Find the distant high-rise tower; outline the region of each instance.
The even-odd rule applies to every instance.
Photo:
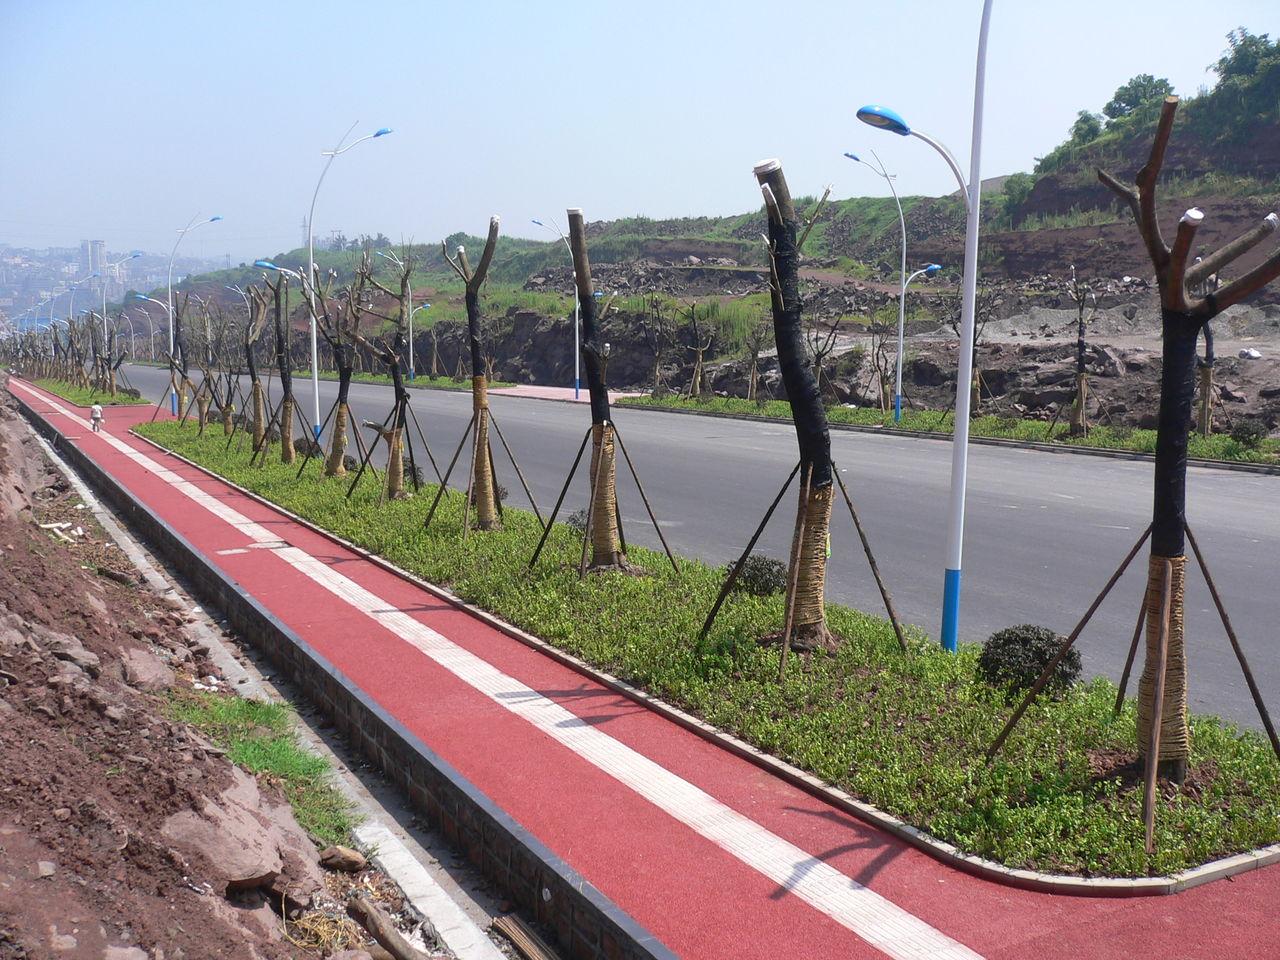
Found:
[[[308,227],[308,220],[304,217],[301,222],[301,242],[300,244],[301,248],[306,248],[308,244],[308,238],[309,234]]]

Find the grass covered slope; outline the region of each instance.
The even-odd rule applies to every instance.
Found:
[[[36,385],[49,392],[59,396],[78,406],[88,407],[96,403],[106,406],[113,405],[141,405],[149,402],[145,399],[119,392],[113,397],[107,393],[90,388],[86,388],[68,381],[51,379],[35,380]]]
[[[1164,792],[1157,818],[1157,854],[1144,854],[1140,778],[1131,772],[1135,731],[1132,705],[1112,721],[1113,684],[1099,679],[1033,706],[990,769],[981,758],[1011,709],[1004,693],[977,679],[975,646],[950,656],[916,631],[910,657],[901,655],[888,622],[845,607],[829,606],[829,626],[847,641],[837,654],[794,658],[785,683],[777,682],[777,649],[759,646],[756,638],[782,627],[782,597],[731,596],[704,646],[695,642],[724,572],[687,558],[676,575],[662,555],[633,547],[630,558],[650,572],[642,578],[608,573],[577,580],[580,534],[558,524],[535,571],[526,568],[540,532],[533,515],[508,507],[503,531],[460,538],[463,494],[446,496],[430,531],[421,529],[433,487],[414,499],[377,504],[378,484],[367,482],[346,502],[347,481],[324,481],[318,463],[296,481],[296,469],[271,462],[250,468],[247,448],[225,451],[225,439],[170,422],[142,426],[139,432],[229,479],[437,584],[603,669],[609,671],[967,851],[1017,867],[1090,875],[1138,876],[1181,869],[1280,840],[1280,768],[1263,738],[1208,717],[1194,717],[1191,768],[1186,790]]]
[[[1156,441],[1156,430],[1092,425],[1087,436],[1070,436],[1064,417],[1055,425],[1037,420],[986,415],[972,419],[969,433],[973,437],[1004,439],[1154,454]],[[614,402],[636,407],[766,417],[790,421],[791,413],[788,401],[771,400],[763,403],[730,397],[688,398],[674,393],[661,397],[623,397]],[[939,411],[903,410],[901,422],[894,424],[892,413],[883,414],[874,409],[837,406],[826,410],[830,423],[885,427],[908,431],[953,433],[954,415]],[[1222,433],[1205,438],[1193,431],[1189,440],[1189,456],[1196,459],[1271,464],[1280,464],[1280,439],[1264,439],[1254,447]]]

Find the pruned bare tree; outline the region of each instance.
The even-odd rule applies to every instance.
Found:
[[[293,441],[293,428],[295,400],[292,388],[291,334],[288,305],[288,276],[282,272],[276,272],[274,282],[269,276],[263,279],[271,294],[272,314],[276,363],[280,378],[282,397],[279,407],[278,424],[281,446],[281,462],[291,465],[295,460],[295,449]]]
[[[766,344],[770,342],[773,333],[771,319],[767,316],[761,316],[750,328],[745,339],[745,346],[749,362],[748,369],[746,400],[756,400],[758,395],[760,369],[760,356]]]
[[[826,359],[832,352],[835,347],[839,324],[839,318],[824,319],[807,314],[804,318],[805,340],[809,360],[820,397],[822,392],[824,367]]]
[[[786,623],[781,637],[783,665],[789,644],[804,648],[833,647],[837,642],[826,623],[824,591],[827,546],[834,491],[834,478],[827,421],[812,363],[807,361],[802,326],[802,303],[799,290],[799,221],[780,163],[774,159],[756,165],[754,172],[765,199],[767,218],[771,302],[778,359],[799,443],[801,488],[789,565]]]
[[[673,318],[665,309],[662,299],[656,294],[651,294],[646,299],[645,310],[638,321],[648,349],[653,359],[650,378],[651,392],[658,393],[662,383],[662,362],[666,352],[673,343],[675,331]]]
[[[715,331],[707,310],[703,307],[701,321],[699,317],[699,306],[695,301],[691,300],[686,303],[688,327],[692,342],[690,349],[694,358],[693,368],[687,395],[691,398],[701,397],[703,387],[704,365],[705,354],[714,341]]]
[[[487,239],[480,259],[473,270],[463,246],[457,248],[457,258],[450,257],[446,246],[442,242],[442,249],[446,260],[464,283],[472,377],[474,435],[471,487],[476,512],[475,523],[479,530],[492,530],[500,527],[492,465],[493,461],[489,437],[489,405],[481,339],[482,334],[479,295],[486,278],[495,251],[500,225],[499,216],[493,215],[490,220]]]
[[[976,359],[985,334],[985,327],[993,319],[1001,301],[994,290],[978,290],[975,298],[972,354],[975,359],[971,389],[970,417],[978,417],[981,413],[981,374]],[[958,340],[962,337],[962,297],[957,293],[951,299],[948,323]]]
[[[1195,376],[1196,342],[1207,321],[1280,277],[1280,248],[1247,272],[1204,297],[1195,294],[1198,285],[1262,242],[1276,230],[1279,219],[1274,211],[1253,228],[1190,267],[1187,261],[1204,214],[1197,208],[1188,209],[1180,219],[1172,247],[1165,244],[1156,212],[1157,183],[1172,132],[1179,99],[1171,95],[1164,100],[1149,158],[1137,174],[1132,188],[1101,169],[1098,176],[1130,209],[1154,267],[1160,294],[1163,348],[1155,462],[1155,492],[1146,601],[1146,656],[1138,694],[1138,749],[1150,764],[1157,764],[1175,783],[1184,781],[1189,754],[1186,657],[1183,630],[1186,525],[1185,510],[1187,452]]]
[[[1097,318],[1097,298],[1090,284],[1077,276],[1075,265],[1071,266],[1071,277],[1067,290],[1069,297],[1075,305],[1077,313],[1076,376],[1076,396],[1070,419],[1070,434],[1087,436],[1089,428],[1087,412],[1088,386],[1086,363],[1087,344],[1086,340],[1087,326]]]

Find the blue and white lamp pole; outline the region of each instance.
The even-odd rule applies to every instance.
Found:
[[[575,302],[574,319],[574,398],[579,400],[580,390],[580,305],[578,296],[575,269],[574,298]],[[572,248],[564,234],[554,222],[550,225],[538,219],[533,219],[531,222],[557,234],[569,252],[572,266]]]
[[[386,126],[349,143],[345,142],[359,122],[357,121],[348,129],[333,150],[322,151],[322,156],[328,157],[316,186],[307,217],[308,257],[307,282],[303,287],[307,293],[311,319],[310,328],[314,426],[315,438],[319,443],[321,433],[318,364],[317,319],[313,288],[315,273],[313,224],[315,203],[321,186],[334,159],[362,142],[385,136],[394,131]]]
[[[845,151],[844,156],[849,159],[863,164],[885,180],[890,189],[896,204],[900,223],[901,241],[900,288],[900,304],[898,328],[898,347],[896,365],[894,405],[894,419],[896,424],[901,418],[901,383],[904,345],[903,346],[905,311],[907,244],[904,215],[894,181],[896,176],[888,173],[878,156],[872,149],[871,153],[877,164],[873,166],[853,153]]]
[[[415,375],[415,368],[413,334],[413,316],[419,311],[429,310],[432,306],[428,301],[415,307],[410,308],[408,322],[409,344],[408,348],[409,378],[412,381]],[[410,303],[412,303],[412,298],[410,293]]]
[[[967,220],[964,259],[962,309],[955,417],[941,635],[941,643],[949,651],[957,650],[960,601],[970,407],[970,387],[972,379],[978,243],[981,206],[981,180],[980,167],[987,42],[992,0],[984,0],[977,53],[969,178],[967,183],[955,159],[946,147],[922,133],[913,129],[895,112],[882,106],[870,105],[857,110],[858,118],[871,125],[904,136],[913,136],[930,145],[942,155],[958,180],[967,208]]]
[[[107,314],[106,282],[108,278],[104,277],[102,285],[102,318],[104,341],[104,350],[106,346],[107,330],[106,324]],[[117,269],[124,263],[142,256],[141,252],[134,252],[128,256],[124,257],[110,265],[112,269]]]
[[[177,251],[182,240],[188,232],[206,224],[221,221],[223,216],[216,215],[207,219],[202,219],[197,215],[183,228],[178,231],[178,236],[172,249],[168,267],[167,292],[167,306],[166,310],[169,320],[169,355],[172,359],[174,347],[173,310],[174,306],[173,291],[173,269]],[[171,395],[171,414],[177,415],[178,396],[175,390]]]
[[[170,350],[169,355],[172,359],[172,317],[169,313],[169,308],[167,304],[154,298],[148,297],[135,291],[134,296],[134,300],[140,302],[148,302],[156,304],[162,307],[165,311],[169,319],[170,335]],[[151,357],[154,361],[154,328],[152,325],[151,336]],[[149,312],[142,308],[150,324],[151,318]],[[171,409],[176,414],[176,399]]]

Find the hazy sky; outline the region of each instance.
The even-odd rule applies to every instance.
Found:
[[[925,145],[858,124],[853,111],[866,101],[893,105],[915,126],[948,144],[967,168],[980,0],[915,0],[911,2],[621,2],[571,0],[459,2],[183,2],[0,0],[0,242],[43,247],[102,237],[112,250],[168,251],[177,229],[197,213],[226,217],[190,235],[183,253],[240,260],[296,246],[325,150],[356,120],[362,133],[390,125],[396,132],[337,158],[321,192],[315,218],[318,237],[333,229],[433,242],[458,229],[482,233],[490,213],[500,213],[507,232],[538,237],[531,217],[563,219],[565,206],[583,206],[589,219],[740,212],[759,205],[751,165],[762,157],[781,157],[794,193],[815,193],[831,182],[837,196],[886,193],[884,183],[840,154],[876,148],[905,193],[940,194],[955,189],[949,170]],[[983,176],[1025,169],[1060,141],[1080,108],[1099,110],[1119,84],[1138,72],[1167,76],[1184,95],[1213,80],[1204,68],[1224,50],[1228,29],[1280,34],[1280,4],[1273,0],[1170,0],[1166,2],[995,0],[991,32]]]

